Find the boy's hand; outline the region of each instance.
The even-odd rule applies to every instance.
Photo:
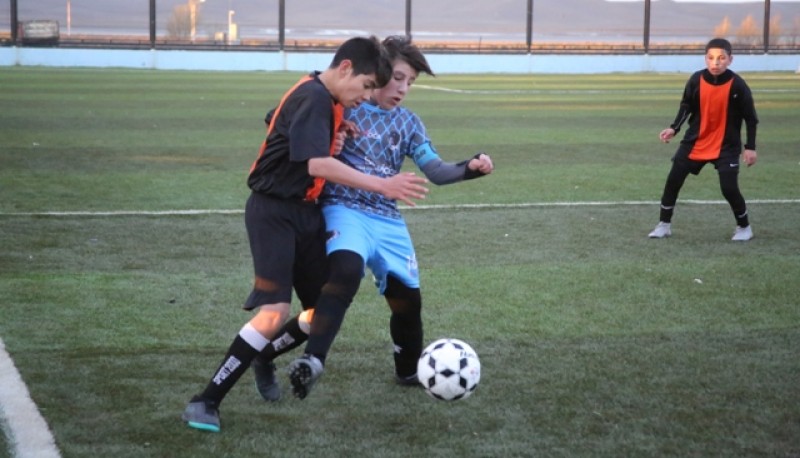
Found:
[[[385,179],[385,185],[382,194],[391,199],[399,200],[412,207],[416,205],[411,199],[416,199],[420,200],[425,198],[429,190],[423,185],[429,181],[411,172],[404,172]]]
[[[662,130],[659,135],[659,139],[664,143],[669,143],[669,142],[675,135],[675,130],[671,128],[667,128],[663,130]]]
[[[749,167],[753,165],[757,162],[757,152],[754,150],[745,149],[742,154],[742,158],[745,164]]]
[[[493,163],[489,155],[484,153],[480,153],[477,158],[470,160],[467,166],[470,170],[479,172],[485,175],[492,173],[493,169]]]
[[[339,132],[344,132],[347,137],[355,138],[360,135],[360,130],[355,122],[348,120],[343,120],[339,128]]]
[[[340,154],[343,148],[347,135],[345,131],[341,130],[335,134],[333,144],[333,155],[335,156]]]
[[[343,148],[345,141],[348,137],[354,138],[360,135],[360,131],[355,123],[349,120],[343,120],[339,128],[334,137],[333,146],[333,155],[339,155]]]

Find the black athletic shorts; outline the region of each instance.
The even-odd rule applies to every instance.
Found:
[[[325,250],[325,224],[319,205],[310,202],[280,199],[252,192],[246,203],[245,214],[245,223],[249,239],[255,274],[254,287],[243,307],[248,310],[266,304],[291,303],[293,288],[304,309],[312,307],[316,304],[321,287],[327,279],[327,260]]]
[[[704,166],[708,163],[712,163],[719,174],[733,172],[738,173],[739,169],[739,159],[737,158],[732,159],[721,157],[717,159],[708,161],[701,161],[693,160],[681,154],[676,154],[673,160],[676,166],[678,166],[686,170],[693,175],[698,175]]]

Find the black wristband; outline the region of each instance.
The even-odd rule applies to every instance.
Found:
[[[462,162],[465,166],[464,180],[468,180],[480,177],[486,175],[478,170],[470,170],[468,166],[469,161],[473,159],[478,159],[481,154],[485,154],[484,152],[480,152],[475,154],[472,158]]]

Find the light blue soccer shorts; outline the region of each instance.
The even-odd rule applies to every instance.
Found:
[[[348,250],[358,253],[375,276],[375,282],[381,294],[384,294],[387,284],[387,275],[390,274],[409,288],[419,288],[419,275],[416,257],[411,238],[404,220],[395,219],[351,209],[342,205],[323,206],[323,212],[329,236],[325,247],[328,254],[338,250]]]

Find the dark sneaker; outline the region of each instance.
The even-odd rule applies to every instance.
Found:
[[[321,376],[323,372],[323,366],[321,362],[317,357],[305,353],[303,356],[294,360],[289,367],[290,379],[294,396],[300,399],[304,399],[308,394],[313,386]]]
[[[194,396],[183,413],[182,418],[190,427],[205,431],[216,432],[220,432],[220,421],[218,407],[213,403]]]
[[[415,374],[408,376],[401,376],[395,373],[395,380],[398,385],[412,387],[418,386],[419,387],[423,387],[419,381],[417,374]]]
[[[274,402],[279,400],[281,396],[280,386],[276,377],[275,372],[276,368],[273,361],[263,362],[260,358],[256,357],[251,364],[255,378],[256,389],[265,401]]]

